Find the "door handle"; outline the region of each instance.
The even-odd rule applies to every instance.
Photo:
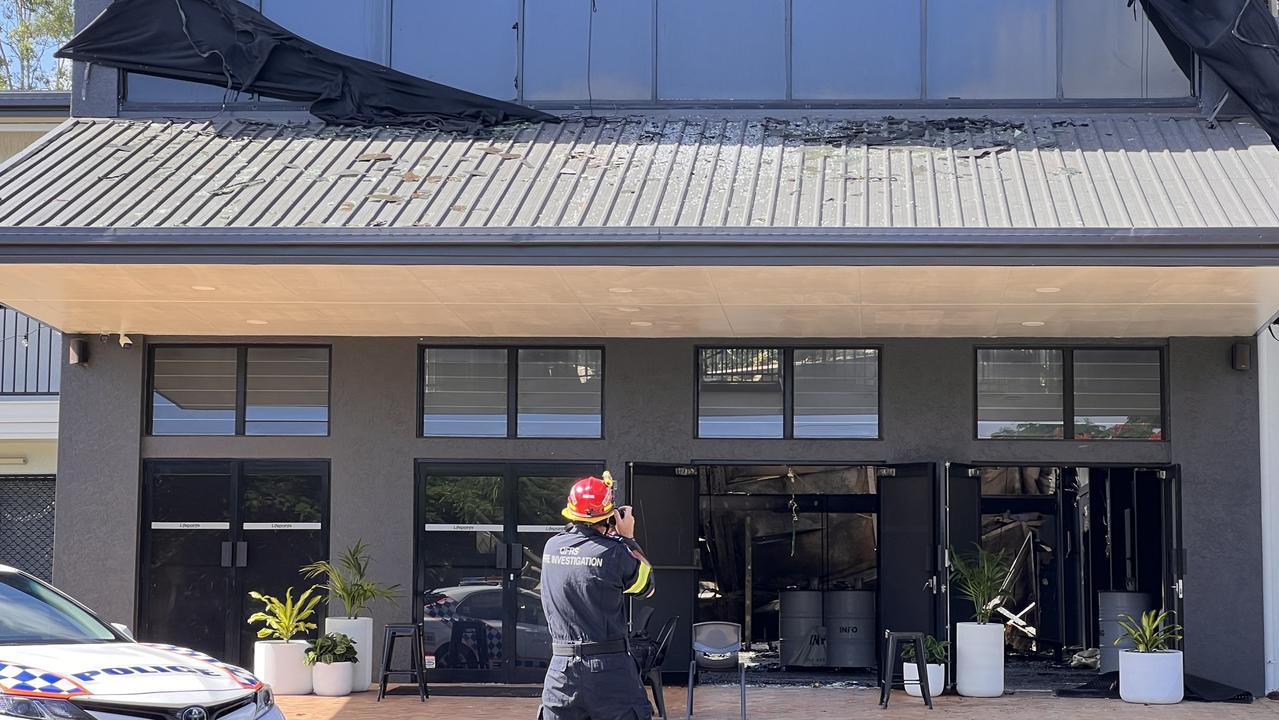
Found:
[[[495,567],[498,569],[509,569],[511,556],[509,544],[503,543],[498,543],[495,549]]]
[[[922,589],[930,591],[934,594],[937,594],[938,590],[937,576],[932,576],[925,582]]]
[[[522,571],[523,565],[523,552],[524,546],[519,543],[509,544],[509,568],[517,575]]]
[[[248,556],[248,544],[244,541],[235,542],[235,567],[242,568],[247,566]]]
[[[220,543],[220,551],[221,555],[220,560],[220,566],[224,568],[230,568],[233,564],[233,543],[228,541]]]

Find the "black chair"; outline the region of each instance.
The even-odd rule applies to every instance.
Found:
[[[651,606],[644,606],[635,612],[632,622],[632,632],[639,633],[646,632],[656,609]]]
[[[921,694],[929,709],[934,709],[929,687],[924,642],[925,633],[917,632],[896,632],[885,630],[885,651],[880,662],[880,682],[881,690],[880,707],[887,709],[894,679],[894,671],[899,654],[898,642],[908,642],[913,644]]]
[[[405,675],[417,683],[420,701],[424,702],[429,696],[429,692],[424,665],[425,656],[421,630],[418,624],[412,623],[403,624],[386,624],[384,631],[384,652],[377,699],[379,703],[386,693],[388,680],[392,675]],[[410,642],[410,661],[408,669],[397,669],[392,666],[395,642],[400,638],[408,638]]]
[[[667,620],[655,638],[656,651],[651,655],[645,667],[641,667],[641,675],[644,682],[653,688],[653,694],[659,717],[664,720],[668,717],[664,697],[664,688],[662,678],[662,668],[666,654],[679,618],[675,616]]]

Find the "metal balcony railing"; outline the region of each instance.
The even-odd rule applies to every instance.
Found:
[[[30,317],[9,308],[0,306],[0,396],[57,395],[60,388],[62,337],[59,332]]]

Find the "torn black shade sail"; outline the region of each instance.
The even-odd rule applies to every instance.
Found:
[[[1174,40],[1183,43],[1200,56],[1205,64],[1222,78],[1233,94],[1248,106],[1255,118],[1279,145],[1279,25],[1263,0],[1141,0],[1146,13],[1171,47]]]
[[[294,34],[237,0],[117,0],[56,53],[58,57],[122,69],[131,72],[197,82],[289,101],[310,103],[311,113],[328,122],[345,125],[415,125],[451,131],[471,131],[481,127],[519,121],[540,122],[557,121],[556,117],[513,103],[504,102],[429,81],[324,48]]]

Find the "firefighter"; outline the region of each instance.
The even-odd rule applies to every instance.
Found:
[[[569,522],[566,528],[547,542],[543,555],[541,591],[553,644],[553,655],[546,675],[539,718],[543,720],[633,720],[653,715],[637,666],[629,653],[626,596],[650,597],[654,590],[652,568],[634,539],[635,517],[630,507],[614,507],[612,478],[607,471],[603,477],[585,477],[574,483],[562,514]]]

